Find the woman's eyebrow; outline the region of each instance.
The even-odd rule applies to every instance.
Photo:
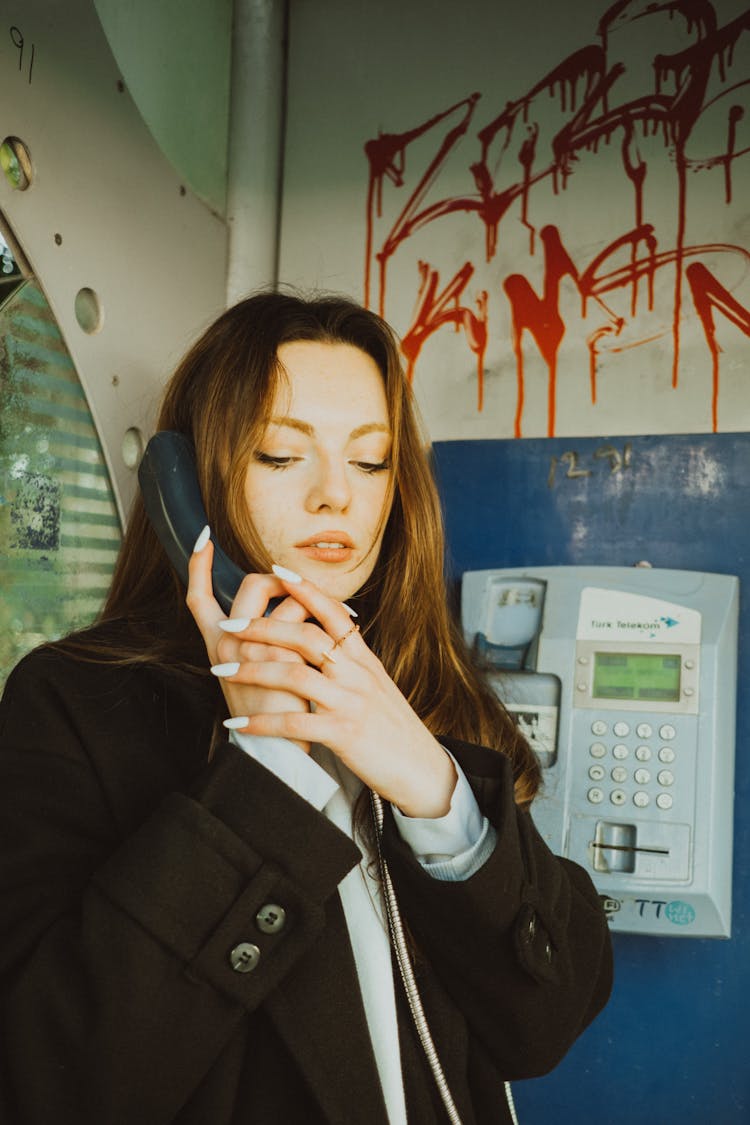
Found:
[[[308,436],[313,436],[315,431],[313,426],[301,420],[290,417],[272,417],[269,421],[269,425],[274,425],[278,427],[286,427],[298,430]]]
[[[292,428],[310,437],[314,436],[315,430],[313,426],[303,420],[290,417],[275,417],[270,419],[270,424],[275,426]],[[387,424],[379,422],[370,422],[355,428],[349,435],[350,441],[374,432],[381,432],[390,436],[390,428]]]
[[[391,432],[389,426],[384,423],[373,422],[355,428],[349,435],[351,441],[370,433],[380,432],[390,436]]]

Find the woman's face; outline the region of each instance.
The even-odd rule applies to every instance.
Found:
[[[271,421],[252,457],[246,474],[245,495],[252,520],[267,551],[275,562],[311,579],[328,595],[344,600],[360,589],[375,568],[388,512],[385,508],[390,476],[391,433],[383,379],[375,360],[354,346],[296,340],[279,347],[278,357],[286,377],[281,378],[273,405]]]

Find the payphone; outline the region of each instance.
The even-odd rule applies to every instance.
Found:
[[[585,866],[601,894],[614,931],[648,934],[728,937],[730,933],[738,599],[738,579],[731,576],[645,567],[536,567],[466,572],[462,588],[462,622],[466,639],[478,652],[493,686],[530,741],[543,768],[543,786],[531,809],[534,821],[552,850]]]

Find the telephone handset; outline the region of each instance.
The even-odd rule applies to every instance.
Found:
[[[138,476],[146,512],[163,547],[181,579],[187,586],[188,562],[199,534],[208,521],[198,482],[194,448],[188,436],[174,431],[160,431],[153,436],[148,443],[139,467]],[[213,586],[215,597],[228,615],[244,575],[214,540]]]

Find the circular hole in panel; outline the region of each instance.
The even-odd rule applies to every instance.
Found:
[[[121,453],[123,461],[126,467],[132,470],[137,468],[143,455],[144,447],[143,435],[138,427],[130,427],[123,436],[121,447]]]
[[[31,185],[33,178],[33,171],[31,159],[28,148],[17,136],[7,136],[0,145],[0,166],[8,182],[13,189],[23,191]]]
[[[98,296],[93,289],[86,287],[80,289],[76,295],[74,304],[75,314],[78,324],[85,333],[94,334],[101,328],[103,320],[103,314]]]

